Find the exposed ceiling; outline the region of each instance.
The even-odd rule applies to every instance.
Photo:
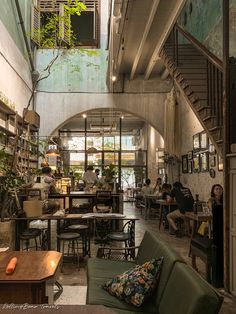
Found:
[[[164,69],[163,64],[159,57],[161,49],[186,1],[184,0],[114,0],[114,5],[112,9],[110,28],[109,55],[109,66],[108,79],[111,91],[114,91],[114,83],[111,76],[119,78],[120,75],[126,74],[131,81],[137,76],[142,74],[146,81],[152,76],[159,75]]]

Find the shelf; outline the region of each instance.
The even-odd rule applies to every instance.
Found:
[[[0,111],[8,115],[15,115],[16,113],[14,110],[6,105],[0,100]]]

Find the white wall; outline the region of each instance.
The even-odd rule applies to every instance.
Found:
[[[18,48],[10,36],[2,22],[0,20],[0,70],[0,90],[11,102],[15,104],[15,110],[17,110],[19,114],[22,114],[22,110],[27,104],[31,94],[31,87],[32,87],[30,70],[28,64]]]

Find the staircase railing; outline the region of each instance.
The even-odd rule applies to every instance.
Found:
[[[173,29],[169,37],[164,46],[164,50],[168,50],[168,54],[174,61],[177,68],[181,65],[179,61],[182,53],[182,57],[187,58],[186,53],[183,48],[184,46],[189,47],[190,46],[196,50],[199,54],[199,59],[205,60],[206,71],[207,97],[207,106],[209,110],[210,115],[214,118],[214,122],[215,126],[221,127],[223,123],[223,62],[206,48],[206,47],[178,24],[176,24]]]

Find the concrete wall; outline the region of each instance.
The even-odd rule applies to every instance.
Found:
[[[163,136],[164,120],[163,122],[164,110],[164,102],[166,97],[166,93],[147,93],[149,94],[137,93],[111,94],[95,93],[48,93],[38,92],[36,97],[37,111],[42,117],[41,121],[40,136],[47,136],[52,134],[68,120],[77,114],[85,112],[89,110],[103,108],[114,108],[122,111],[131,113],[143,119],[152,126]]]
[[[8,100],[15,105],[15,109],[21,114],[23,109],[27,104],[30,98],[32,85],[30,69],[24,53],[24,43],[20,34],[18,21],[14,7],[12,5],[12,1],[1,1],[5,4],[1,6],[0,15],[0,70],[0,92],[3,93]],[[26,15],[22,12],[24,17]]]
[[[178,101],[180,108],[180,122],[183,127],[181,129],[181,154],[183,155],[188,153],[188,152],[193,150],[193,135],[204,130],[192,110],[180,93],[177,93],[178,97]],[[209,172],[196,173],[188,174],[182,174],[182,165],[180,168],[180,179],[183,184],[191,189],[193,195],[199,194],[201,200],[207,200],[210,196],[210,192],[212,185],[218,183],[223,185],[223,171],[218,171],[217,164],[213,168],[216,173],[216,177],[211,179]]]

